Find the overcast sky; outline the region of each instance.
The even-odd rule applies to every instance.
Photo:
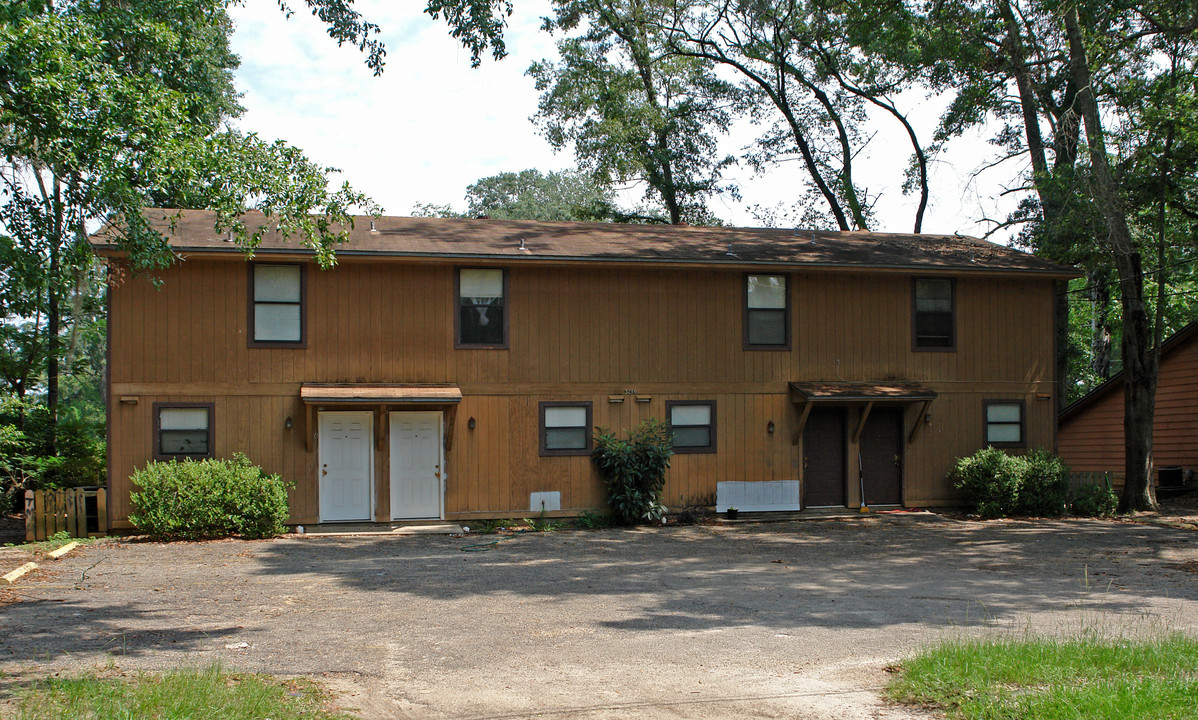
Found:
[[[555,154],[529,119],[536,112],[537,96],[532,80],[523,74],[532,61],[557,57],[552,38],[539,30],[541,16],[550,14],[547,0],[518,0],[505,37],[510,56],[498,62],[488,58],[480,68],[471,68],[469,54],[449,35],[446,25],[423,14],[420,0],[360,0],[355,6],[380,27],[387,50],[385,73],[374,78],[356,47],[337,47],[318,20],[301,11],[286,20],[272,0],[251,0],[243,7],[231,7],[236,26],[232,47],[243,61],[236,80],[247,111],[238,126],[268,139],[282,138],[303,149],[316,162],[338,168],[346,180],[381,204],[388,215],[408,215],[417,202],[449,204],[463,211],[465,188],[477,179],[505,171],[566,169],[574,165],[571,153]],[[950,144],[933,168],[932,204],[924,225],[924,232],[981,235],[989,228],[981,219],[1004,217],[1017,198],[997,196],[1020,168],[1006,165],[972,180],[971,173],[995,156],[995,149],[976,136]],[[879,195],[874,230],[909,232],[912,227],[916,197],[903,197],[899,189],[910,150],[896,125],[877,124],[877,134],[854,170],[859,183]],[[715,200],[713,209],[724,221],[743,226],[759,225],[751,206],[790,205],[801,189],[801,167],[791,161],[757,177],[747,168],[732,171],[742,190],[743,201]],[[919,94],[901,99],[913,112],[913,124],[930,131],[945,101]],[[744,125],[725,138],[723,152],[736,154],[753,139],[754,129]]]

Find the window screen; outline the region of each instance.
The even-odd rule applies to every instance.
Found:
[[[253,341],[264,343],[303,343],[303,287],[302,268],[298,265],[259,265],[253,265],[253,298]]]
[[[954,281],[950,279],[937,279],[921,278],[914,281],[914,345],[916,349],[953,349],[955,345],[955,324]]]
[[[506,346],[505,309],[505,271],[501,269],[459,269],[458,274],[458,341],[459,345]]]
[[[746,291],[745,336],[745,346],[766,347],[784,347],[788,344],[787,289],[787,277],[782,275],[748,275]]]
[[[210,432],[211,414],[211,407],[158,407],[158,456],[207,456],[211,454]]]
[[[1023,402],[1011,402],[995,401],[986,403],[985,408],[986,432],[986,442],[991,445],[998,446],[1024,446],[1024,420],[1023,416],[1024,406]]]
[[[591,403],[542,403],[540,407],[541,415],[541,454],[584,455],[589,454],[591,450]]]
[[[680,401],[667,403],[670,429],[673,436],[675,452],[715,452],[715,403],[703,402]]]

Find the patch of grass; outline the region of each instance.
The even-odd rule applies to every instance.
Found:
[[[47,538],[46,540],[29,543],[23,543],[19,545],[12,543],[4,543],[4,547],[20,547],[31,552],[42,554],[50,552],[71,542],[77,542],[81,545],[94,543],[98,538],[72,538],[68,532],[64,531],[60,531]]]
[[[933,706],[945,710],[950,718],[997,720],[1126,720],[1180,720],[1193,717],[1198,704],[1198,641],[1178,633],[1147,639],[1112,639],[1095,637],[962,640],[951,641],[922,652],[902,664],[900,673],[887,689],[887,697],[900,702]]]
[[[608,527],[611,523],[610,517],[606,514],[589,511],[583,511],[575,520],[577,527],[584,529],[600,529]]]
[[[562,527],[562,523],[557,521],[552,521],[545,518],[543,516],[536,518],[529,518],[525,519],[525,528],[533,532],[552,532]]]
[[[513,519],[488,519],[480,520],[476,525],[471,528],[473,532],[484,534],[491,534],[502,530],[513,529],[522,523]]]
[[[139,674],[129,677],[110,677],[105,674],[88,674],[39,681],[19,692],[16,718],[23,720],[64,720],[78,718],[93,720],[126,720],[130,718],[151,718],[165,720],[182,720],[196,718],[218,718],[228,720],[351,720],[353,716],[327,709],[328,696],[311,682],[300,680],[280,680],[267,676],[229,672],[216,665],[207,668],[180,669],[161,674]]]

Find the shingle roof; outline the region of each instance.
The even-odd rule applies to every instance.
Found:
[[[742,228],[393,217],[374,219],[357,217],[348,241],[337,247],[337,254],[422,257],[484,258],[526,258],[553,261],[641,262],[675,264],[779,265],[829,267],[862,267],[968,271],[1007,271],[1069,277],[1078,275],[1073,269],[1011,248],[965,236],[752,228]],[[146,210],[146,214],[179,252],[239,252],[239,248],[214,229],[215,214],[207,211]],[[296,241],[269,231],[257,253],[309,253]],[[91,238],[94,246],[100,251],[116,249],[108,227]],[[265,221],[260,213],[246,215],[247,226],[258,227]],[[179,214],[172,232],[168,218]]]

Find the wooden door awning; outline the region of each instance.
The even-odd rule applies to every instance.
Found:
[[[912,442],[922,426],[930,404],[938,396],[935,391],[915,383],[891,382],[863,383],[831,382],[793,382],[789,384],[792,402],[801,407],[800,416],[792,442],[797,445],[801,437],[812,407],[817,404],[865,405],[853,434],[853,442],[857,442],[872,408],[878,404],[908,404],[923,403],[907,441]]]
[[[793,402],[809,402],[880,403],[887,402],[910,403],[935,399],[937,395],[934,391],[914,383],[897,383],[889,382],[867,383],[813,382],[793,382],[789,385]]]
[[[375,416],[375,434],[377,449],[382,450],[388,434],[388,410],[415,409],[443,410],[445,419],[445,447],[448,452],[451,447],[457,407],[463,398],[460,387],[449,385],[413,384],[339,384],[302,384],[300,391],[300,396],[305,408],[305,446],[308,453],[313,450],[314,412],[317,405],[339,406],[352,405],[358,407],[371,405]]]
[[[424,404],[431,405],[456,404],[461,402],[462,394],[458,387],[445,385],[349,384],[305,384],[301,386],[300,395],[303,402],[309,404],[358,403],[389,405],[394,404]]]

